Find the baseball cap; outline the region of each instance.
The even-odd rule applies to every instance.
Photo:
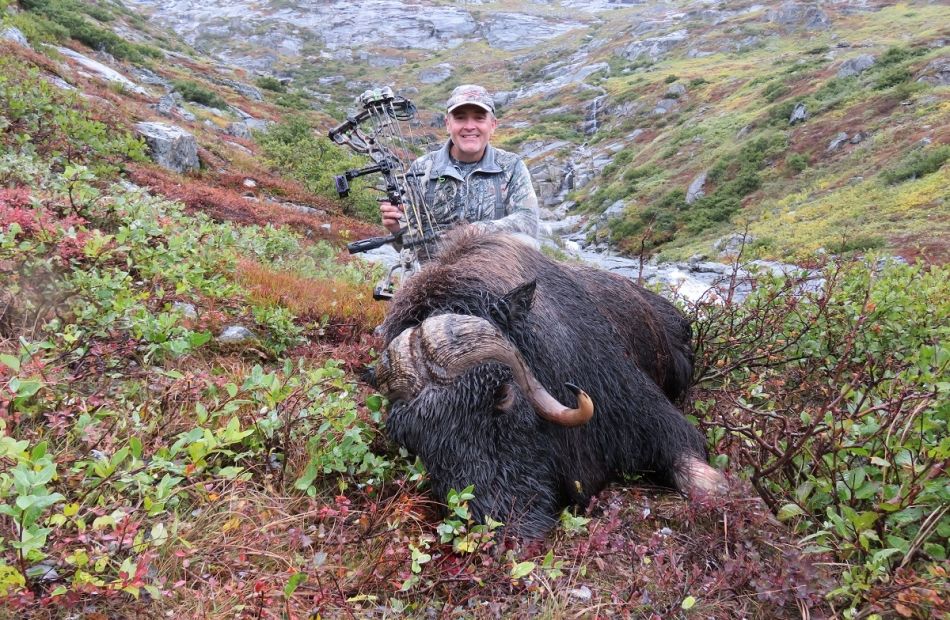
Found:
[[[494,100],[485,88],[477,85],[467,84],[456,87],[452,92],[446,104],[447,112],[450,113],[455,109],[463,105],[475,105],[493,114],[495,110]]]

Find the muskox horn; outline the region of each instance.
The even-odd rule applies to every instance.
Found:
[[[390,398],[413,398],[428,383],[446,384],[475,366],[489,362],[497,362],[508,366],[512,369],[516,383],[520,386],[539,415],[544,419],[563,426],[576,426],[586,423],[593,415],[593,402],[583,390],[571,384],[565,384],[577,397],[578,408],[570,408],[559,402],[540,384],[518,350],[489,321],[470,315],[444,314],[426,319],[421,325],[405,330],[390,343],[380,360],[376,373],[379,389]]]

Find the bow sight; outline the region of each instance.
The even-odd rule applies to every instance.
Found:
[[[376,188],[384,192],[389,203],[403,205],[406,224],[395,234],[356,241],[347,245],[349,253],[365,252],[388,243],[396,243],[406,248],[418,246],[426,247],[437,236],[433,229],[420,186],[419,175],[410,171],[405,161],[414,159],[413,151],[418,148],[412,137],[409,122],[416,114],[416,106],[408,99],[394,94],[390,87],[366,90],[358,99],[360,110],[329,131],[328,136],[334,142],[369,157],[374,163],[365,167],[349,170],[335,177],[335,187],[340,197],[346,197],[350,191],[350,181],[365,175],[380,174],[385,186]],[[407,258],[404,251],[400,264],[393,268],[385,286],[377,288],[374,297],[387,298],[391,295],[393,271],[401,267],[408,274],[412,269],[410,264],[414,258]],[[407,132],[403,131],[402,124],[407,125]]]

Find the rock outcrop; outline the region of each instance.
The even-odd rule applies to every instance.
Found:
[[[151,157],[158,164],[168,169],[181,173],[197,170],[201,166],[197,153],[197,143],[193,135],[177,126],[160,122],[142,122],[135,125],[135,130],[143,136],[149,147]]]

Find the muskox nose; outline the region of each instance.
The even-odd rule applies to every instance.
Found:
[[[368,367],[363,370],[361,376],[361,380],[375,389],[379,388],[377,381],[376,371],[376,367]]]

